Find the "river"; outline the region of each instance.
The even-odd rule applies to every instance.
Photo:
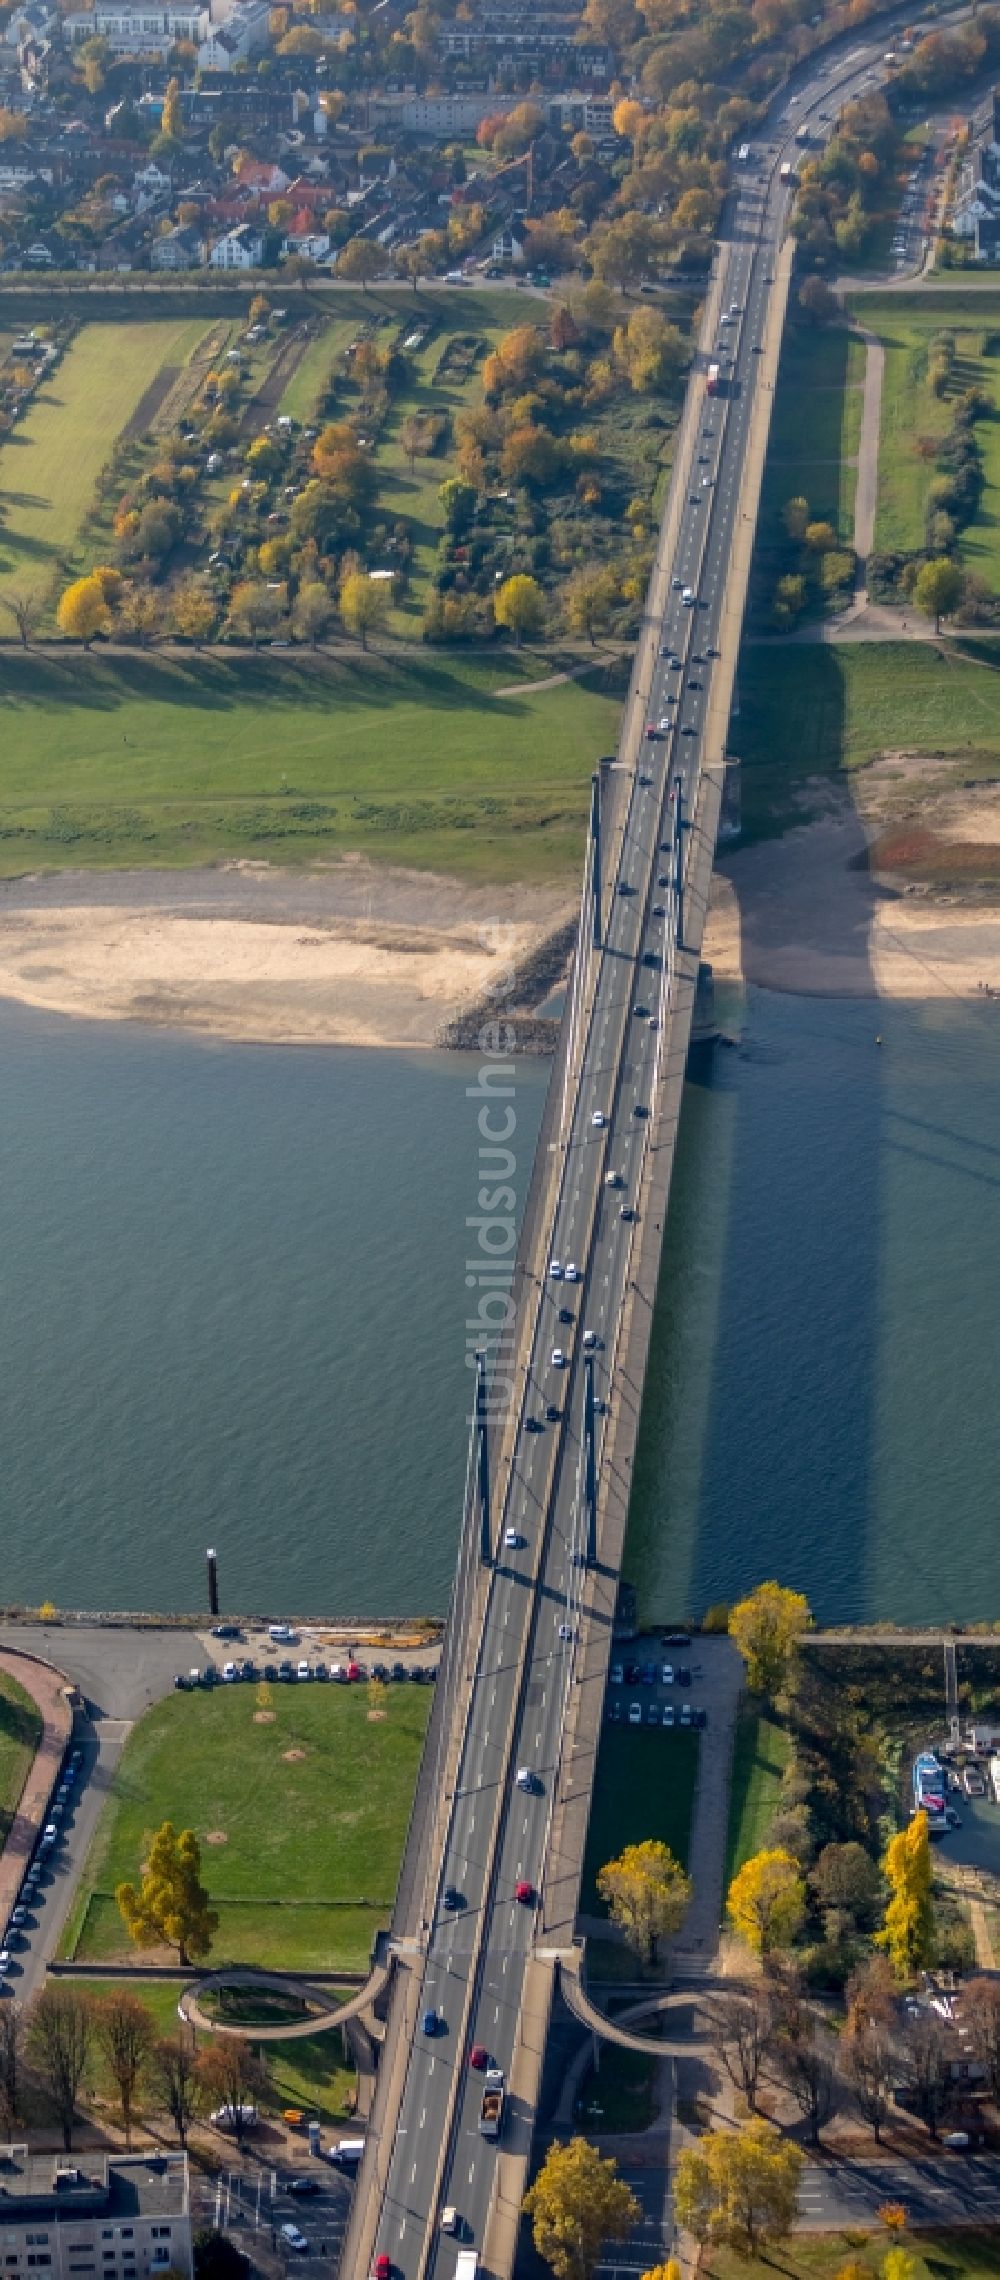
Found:
[[[439,1611],[447,1598],[465,1466],[465,1217],[477,1209],[475,1062],[464,1056],[217,1046],[159,1030],[67,1022],[3,1006],[0,1132],[0,1495],[4,1601],[170,1609],[202,1605],[204,1547],[217,1545],[226,1606],[337,1614]],[[1000,1007],[853,1003],[751,992],[722,1008],[739,1044],[701,1061],[687,1088],[626,1565],[646,1616],[680,1618],[773,1573],[805,1590],[820,1618],[972,1619],[1000,1598],[1000,1409],[995,1392],[996,1257],[1000,1254]],[[547,1069],[524,1060],[516,1078],[518,1185],[524,1200]]]

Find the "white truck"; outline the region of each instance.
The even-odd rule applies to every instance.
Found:
[[[477,2280],[478,2266],[478,2252],[474,2249],[463,2249],[458,2252],[455,2268],[454,2280]]]
[[[989,1761],[989,1774],[995,1800],[1000,1804],[1000,1755],[992,1755]]]

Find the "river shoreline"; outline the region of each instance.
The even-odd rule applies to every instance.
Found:
[[[59,873],[0,883],[0,997],[36,1010],[79,1019],[139,1022],[236,1042],[430,1049],[446,1040],[450,1025],[488,1001],[532,1009],[519,978],[537,969],[544,944],[566,924],[573,902],[560,887],[491,887],[349,859],[327,868],[293,873],[251,863],[178,873]]]

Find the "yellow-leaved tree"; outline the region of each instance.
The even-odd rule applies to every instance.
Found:
[[[359,639],[362,649],[366,648],[368,634],[383,625],[388,607],[387,581],[375,581],[363,571],[353,571],[342,579],[339,597],[340,614],[347,630]]]
[[[674,2211],[679,2224],[700,2242],[727,2247],[746,2260],[753,2260],[769,2244],[786,2238],[795,2222],[798,2186],[804,2158],[800,2149],[758,2118],[731,2132],[710,2132],[678,2155],[674,2183]]]
[[[655,1839],[625,1847],[619,1857],[599,1869],[596,1886],[614,1922],[637,1953],[651,1965],[655,1960],[659,1938],[672,1936],[679,1930],[691,1898],[692,1883],[667,1845]]]
[[[531,638],[540,632],[544,621],[544,606],[541,588],[532,576],[524,574],[515,574],[501,585],[494,598],[494,613],[497,623],[514,634],[516,646],[526,637]]]
[[[753,1691],[773,1696],[781,1688],[794,1640],[811,1625],[812,1617],[806,1598],[772,1580],[762,1584],[730,1609],[729,1631],[746,1663],[748,1685]]]
[[[201,1851],[193,1830],[176,1832],[171,1822],[165,1820],[154,1837],[137,1886],[125,1881],[116,1888],[115,1898],[130,1938],[141,1948],[165,1943],[177,1948],[182,1966],[207,1954],[220,1919],[210,1907],[208,1893],[201,1881]]]
[[[534,2246],[559,2280],[589,2280],[599,2261],[606,2241],[623,2239],[641,2216],[640,2204],[630,2188],[619,2178],[616,2160],[602,2157],[585,2139],[576,2136],[567,2144],[553,2144],[522,2206],[531,2218]]]
[[[926,1813],[917,1812],[906,1827],[890,1840],[882,1862],[891,1892],[883,1929],[876,1938],[886,1950],[896,1979],[905,1980],[932,1961],[935,1933],[929,1836]]]
[[[763,1850],[746,1861],[730,1884],[727,1900],[727,1911],[736,1933],[752,1951],[763,1958],[792,1943],[804,1919],[807,1894],[798,1863],[787,1850]]]
[[[93,572],[76,580],[64,591],[57,608],[57,620],[60,630],[70,638],[80,640],[88,650],[95,636],[108,631],[111,625],[111,614],[100,577]]]

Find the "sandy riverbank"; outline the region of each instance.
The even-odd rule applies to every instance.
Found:
[[[429,1047],[455,1012],[478,1000],[567,917],[570,905],[558,889],[486,888],[350,859],[322,871],[290,874],[256,866],[173,874],[66,874],[0,883],[0,997],[58,1014],[105,1020],[137,1019],[229,1039],[273,1043]]]
[[[719,860],[703,951],[720,978],[742,978],[757,985],[789,993],[869,998],[977,997],[980,981],[1000,991],[1000,906],[992,902],[903,889],[873,877],[863,863],[867,835],[855,810],[845,809],[772,841],[735,851]]]

